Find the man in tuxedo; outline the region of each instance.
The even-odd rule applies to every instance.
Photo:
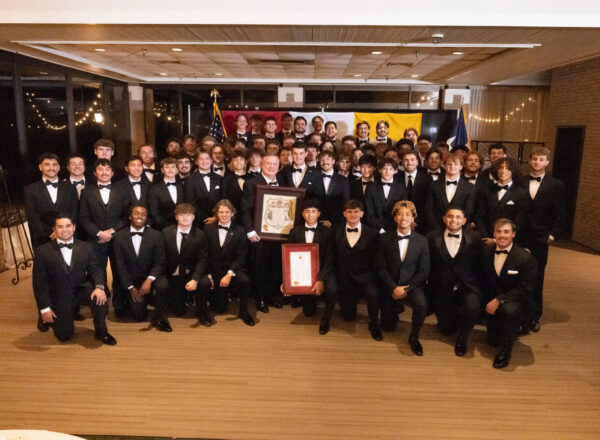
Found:
[[[227,165],[226,160],[226,155],[223,146],[217,144],[212,147],[210,151],[210,155],[212,160],[212,164],[210,169],[212,173],[216,174],[222,177],[228,176],[231,172]]]
[[[516,243],[524,244],[527,236],[528,214],[530,203],[530,198],[526,190],[518,186],[515,180],[520,176],[518,165],[515,161],[509,158],[500,158],[493,164],[491,175],[498,184],[488,185],[481,190],[477,204],[477,211],[475,217],[475,222],[480,235],[487,245],[493,245],[493,223],[499,218],[508,218],[516,224]]]
[[[529,159],[530,174],[528,180],[528,190],[530,201],[528,212],[528,219],[529,227],[525,242],[526,247],[530,250],[537,262],[538,274],[533,297],[534,305],[528,327],[535,332],[539,331],[540,326],[539,322],[543,311],[543,295],[544,275],[548,257],[548,245],[557,239],[566,227],[566,199],[564,183],[546,174],[547,168],[550,163],[550,151],[542,146],[532,150]]]
[[[156,154],[155,150],[153,146],[148,144],[141,145],[138,150],[138,155],[142,161],[143,167],[143,174],[144,180],[148,179],[148,182],[153,183],[161,179],[160,171],[156,164]]]
[[[419,333],[427,314],[428,305],[424,290],[430,267],[429,250],[426,238],[411,229],[417,214],[414,204],[407,200],[400,200],[394,205],[392,213],[396,227],[387,231],[381,237],[375,254],[377,273],[383,288],[381,298],[382,329],[392,332],[397,326],[399,310],[405,301],[412,309],[412,327],[408,342],[413,353],[418,356],[422,356],[423,349],[419,339]]]
[[[213,213],[218,222],[205,226],[205,231],[208,243],[208,266],[206,275],[201,279],[198,300],[199,320],[204,325],[211,325],[212,321],[209,317],[207,311],[207,302],[209,302],[213,310],[217,313],[224,313],[228,310],[229,292],[240,300],[238,317],[248,326],[253,326],[255,321],[248,311],[248,299],[251,281],[247,273],[248,246],[246,234],[242,227],[232,222],[233,217],[236,213],[235,207],[228,199],[219,200]]]
[[[176,179],[185,186],[186,179],[191,175],[192,165],[190,158],[186,154],[182,154],[174,158],[177,160],[177,167],[178,173]],[[162,160],[161,162],[161,171],[162,169]]]
[[[444,177],[432,182],[426,200],[426,218],[429,231],[437,231],[442,230],[446,227],[444,217],[449,207],[458,208],[463,212],[469,222],[473,221],[475,202],[475,187],[461,177],[461,171],[463,167],[463,160],[461,156],[454,154],[449,154],[444,159],[444,163],[446,171]]]
[[[55,336],[61,341],[68,341],[74,333],[73,315],[81,303],[88,304],[92,311],[96,339],[108,345],[116,345],[116,340],[107,332],[106,321],[106,309],[105,278],[102,270],[98,264],[91,245],[85,242],[74,239],[75,225],[71,214],[59,213],[55,216],[54,233],[55,239],[40,246],[36,250],[33,269],[33,286],[34,294],[41,318],[46,325],[52,326]]]
[[[192,295],[197,294],[198,283],[207,272],[208,256],[208,242],[204,232],[193,225],[195,214],[194,206],[187,203],[179,203],[174,210],[174,214],[177,223],[165,227],[162,231],[166,254],[166,274],[168,281],[169,300],[170,310],[177,316],[183,316],[186,311],[186,305],[187,291]]]
[[[325,123],[325,131],[324,142],[328,141],[331,142],[334,148],[334,152],[338,155],[341,151],[341,143],[339,138],[337,138],[338,130],[337,125],[335,121],[329,121]]]
[[[321,204],[315,199],[306,199],[302,206],[302,216],[305,224],[297,226],[291,230],[288,239],[288,243],[315,243],[319,245],[319,271],[316,283],[312,286],[311,295],[302,295],[303,312],[305,316],[312,317],[316,313],[318,297],[323,296],[325,300],[325,309],[319,327],[319,332],[322,336],[329,331],[331,318],[336,302],[337,283],[335,277],[333,247],[331,231],[328,226],[319,221]]]
[[[366,298],[369,320],[368,328],[373,339],[381,341],[382,335],[378,317],[379,310],[377,281],[375,275],[375,268],[374,257],[377,252],[378,231],[361,221],[365,211],[363,205],[359,200],[349,200],[344,206],[343,215],[347,222],[333,226],[332,230],[337,279],[339,283],[337,295],[340,305],[340,311],[343,319],[347,321],[354,321],[356,317],[357,303],[361,294]]]
[[[314,187],[314,181],[316,177],[316,171],[308,166],[305,161],[307,148],[303,142],[296,142],[292,147],[292,164],[287,166],[283,167],[279,173],[279,179],[284,187],[285,186],[306,189],[306,197],[310,197],[313,195]]]
[[[306,119],[302,116],[297,116],[294,120],[294,130],[293,134],[295,138],[295,142],[305,142],[307,123]]]
[[[206,224],[213,223],[215,220],[212,214],[214,207],[218,201],[222,199],[223,183],[223,178],[219,175],[211,172],[212,160],[209,153],[198,149],[195,160],[198,170],[189,177],[185,187],[185,201],[194,205],[196,212],[196,222],[197,226],[202,227]]]
[[[247,133],[248,119],[247,115],[243,113],[239,113],[236,117],[235,122],[235,128],[236,132],[229,139],[229,141],[234,141],[238,139],[242,140],[247,148],[251,147],[253,140],[251,134]]]
[[[439,331],[448,336],[458,330],[454,348],[456,356],[462,356],[466,354],[469,335],[481,313],[480,269],[481,263],[481,238],[477,232],[468,228],[463,228],[467,220],[464,212],[461,208],[450,206],[447,210],[443,218],[445,230],[432,230],[427,236],[429,244],[431,265],[433,269],[430,273],[428,285],[437,318]]]
[[[116,168],[112,162],[115,152],[115,145],[110,139],[98,139],[94,144],[94,154],[96,158],[96,161],[100,159],[105,159],[112,163],[114,177],[112,178],[115,183],[125,177],[125,173],[121,168]],[[94,167],[90,167],[86,169],[86,183],[93,184],[97,183],[95,173]]]
[[[406,130],[405,128],[403,135],[403,139],[407,139],[411,141],[411,147],[416,147],[418,142],[418,131],[414,128],[407,128]]]
[[[370,185],[368,185],[365,194],[366,222],[381,234],[387,231],[392,231],[396,229],[396,223],[392,214],[393,208],[398,201],[407,199],[407,192],[404,186],[394,178],[397,164],[391,159],[383,159],[380,163],[380,178]]]
[[[117,232],[114,245],[117,264],[119,268],[118,273],[121,285],[128,291],[127,299],[132,317],[138,322],[144,321],[147,317],[147,306],[152,295],[154,302],[154,315],[150,323],[159,330],[165,332],[172,331],[167,315],[169,300],[168,296],[169,284],[165,275],[166,259],[165,244],[161,233],[146,226],[147,220],[147,211],[144,206],[138,205],[132,207],[130,215],[130,227]]]
[[[85,170],[86,172],[85,160],[82,154],[77,153],[73,153],[68,156],[67,162],[67,168],[69,175],[66,180],[74,186],[77,192],[78,200],[80,199],[81,192],[85,186]]]
[[[182,149],[179,138],[169,138],[166,143],[166,146],[165,151],[167,156],[172,157],[177,157],[181,155],[182,153]]]
[[[261,174],[261,169],[262,159],[264,155],[260,150],[256,149],[251,149],[248,156],[248,161],[247,178],[255,177]]]
[[[359,148],[362,148],[374,142],[369,138],[370,128],[370,124],[364,120],[357,123],[356,127],[356,131],[355,146]]]
[[[282,114],[280,122],[281,126],[281,130],[277,134],[280,144],[283,144],[283,140],[286,135],[293,135],[293,118],[290,113],[286,112],[286,113]]]
[[[404,170],[402,173],[398,173],[396,177],[405,188],[407,193],[407,199],[414,203],[418,213],[426,214],[426,199],[430,189],[431,179],[425,171],[419,169],[419,161],[418,154],[414,151],[405,151],[402,156],[402,162]],[[422,220],[417,225],[417,231],[423,234],[426,230],[426,215],[421,215]]]
[[[358,160],[359,170],[359,177],[354,178],[350,175],[350,199],[358,200],[365,204],[365,195],[369,186],[373,185],[375,180],[374,174],[377,166],[377,162],[375,157],[370,155],[364,155]]]
[[[306,144],[306,163],[309,168],[309,170],[318,171],[318,162],[319,148],[320,142],[316,143],[314,138],[318,137],[317,135],[313,134],[309,137],[313,138]]]
[[[256,113],[251,116],[250,121],[251,129],[251,133],[254,137],[258,135],[262,135],[262,131],[263,121],[261,114]]]
[[[279,156],[272,154],[263,157],[261,174],[245,181],[242,200],[241,222],[246,232],[247,237],[251,244],[251,259],[253,280],[255,284],[255,299],[258,310],[264,313],[269,313],[268,303],[278,308],[283,306],[283,298],[279,289],[281,284],[281,243],[270,241],[262,241],[257,232],[261,225],[254,225],[255,194],[257,185],[283,186],[278,174],[279,164]]]
[[[271,143],[275,143],[279,145],[281,142],[276,133],[277,125],[276,119],[272,115],[265,118],[263,126],[264,130],[264,134],[266,139],[267,144]]]
[[[118,275],[118,269],[113,250],[113,240],[115,233],[126,226],[125,209],[128,203],[128,197],[126,193],[119,191],[113,187],[112,180],[114,175],[111,162],[107,159],[99,159],[93,168],[95,177],[95,183],[89,183],[81,193],[80,210],[79,217],[81,226],[85,229],[89,241],[93,244],[98,262],[106,279],[106,270],[108,259],[110,261],[113,278],[112,290],[113,294],[113,305],[118,316],[126,305],[124,296],[120,289]]]
[[[426,153],[425,160],[426,170],[428,174],[434,182],[444,177],[445,171],[442,165],[442,152],[436,149],[431,149]]]
[[[191,134],[187,134],[183,137],[182,144],[182,153],[187,155],[193,163],[193,161],[196,152],[199,148],[199,140],[196,135]],[[194,166],[195,164],[191,165]]]
[[[161,230],[167,226],[172,225],[176,223],[174,212],[176,205],[184,202],[185,196],[185,192],[183,184],[177,181],[177,175],[178,171],[176,159],[168,157],[161,161],[161,179],[156,181],[149,189],[148,198],[148,207],[151,225],[154,229]]]
[[[224,177],[223,182],[224,187],[223,192],[224,198],[229,200],[234,206],[237,213],[241,212],[241,203],[244,183],[248,176],[246,173],[246,154],[242,151],[234,150],[232,154],[231,163],[233,170]]]
[[[144,177],[144,173],[143,162],[139,156],[130,156],[127,162],[126,167],[127,176],[119,181],[115,185],[115,190],[127,195],[127,202],[125,207],[125,211],[128,212],[133,205],[142,205],[147,207],[149,190],[152,185],[151,181]]]
[[[506,147],[502,144],[496,143],[488,146],[488,157],[490,166],[481,172],[482,179],[482,183],[486,189],[489,186],[494,186],[496,182],[492,174],[494,164],[497,160],[508,157]]]
[[[320,218],[321,222],[330,227],[333,223],[339,223],[343,221],[342,211],[345,203],[350,197],[350,187],[348,179],[334,172],[335,159],[333,153],[325,151],[319,155],[320,171],[317,171],[314,186],[314,197],[319,200],[321,208],[320,211]]]
[[[421,134],[417,139],[417,144],[416,146],[418,153],[419,168],[426,169],[426,154],[431,150],[432,144],[432,140],[429,135]]]
[[[481,170],[483,163],[483,158],[478,152],[472,151],[466,154],[463,172],[463,178],[470,183],[474,185],[476,189],[476,193],[480,193],[479,192],[483,183]]]
[[[59,180],[58,176],[60,169],[58,158],[54,153],[43,153],[38,160],[38,166],[43,178],[29,185],[24,190],[24,200],[30,234],[34,248],[55,239],[54,230],[54,223],[55,217],[58,212],[68,213],[75,219],[77,215],[78,200],[76,188],[68,182]]]
[[[528,252],[514,242],[516,225],[510,219],[500,218],[495,221],[493,226],[495,245],[484,249],[482,260],[484,277],[484,296],[486,303],[488,339],[488,344],[500,348],[493,362],[493,368],[504,368],[509,364],[513,344],[520,332],[520,327],[526,323],[537,276],[537,267],[535,258]]]
[[[376,125],[377,136],[375,140],[376,143],[386,143],[387,147],[391,147],[395,143],[392,139],[388,137],[389,129],[389,122],[386,120],[379,120]]]

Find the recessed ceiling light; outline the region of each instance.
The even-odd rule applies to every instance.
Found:
[[[416,78],[420,76],[418,74],[414,74],[410,76],[412,77],[410,78]]]
[[[42,75],[48,75],[48,72],[44,71],[40,71],[38,72]]]
[[[107,50],[103,48],[95,48],[94,51],[99,52],[104,52]]]
[[[372,51],[371,54],[376,55],[380,55],[384,52],[380,51]]]
[[[218,72],[220,73],[216,73],[213,75],[218,76],[223,76],[223,73]]]
[[[183,49],[175,47],[171,49],[172,51],[177,52],[182,52],[183,50]]]
[[[454,55],[462,55],[465,53],[460,51],[456,51],[451,53]]]
[[[162,72],[158,74],[161,76],[168,76],[168,73]]]
[[[360,77],[363,75],[359,74],[355,74],[354,77]]]

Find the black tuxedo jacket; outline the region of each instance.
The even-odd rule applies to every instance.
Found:
[[[149,189],[153,184],[142,174],[140,186],[140,199],[137,199],[132,185],[128,177],[126,177],[117,182],[114,186],[114,189],[127,195],[127,201],[125,209],[125,212],[129,212],[131,206],[140,204],[146,207],[148,206],[148,197]]]
[[[418,169],[413,184],[413,188],[411,196],[409,198],[415,205],[418,217],[416,221],[419,225],[419,229],[423,229],[426,224],[426,204],[427,194],[429,193],[432,180],[425,170]],[[405,183],[405,172],[397,172],[396,177],[405,189],[408,198],[408,190]]]
[[[149,179],[145,170],[142,174],[142,179],[147,182],[151,184],[153,184],[163,179],[163,175],[159,163],[155,161],[155,166],[152,180]]]
[[[55,240],[40,246],[36,249],[33,268],[33,291],[39,310],[58,304],[68,304],[79,287],[90,283],[94,286],[99,285],[105,286],[104,272],[97,261],[91,244],[75,239],[72,251],[71,263],[68,267]]]
[[[350,187],[350,199],[357,200],[361,201],[361,202],[365,203],[366,188],[363,192],[362,177],[354,178],[351,174],[348,178]],[[367,185],[367,188],[375,183],[370,181]]]
[[[334,172],[326,194],[323,173],[318,170],[314,183],[313,195],[321,202],[321,213],[320,220],[329,220],[332,224],[343,221],[343,206],[350,197],[350,186],[347,178],[340,175]]]
[[[240,221],[246,232],[250,232],[256,230],[254,223],[254,202],[256,189],[256,185],[265,185],[268,183],[261,174],[246,180],[244,186],[241,203],[241,212],[239,216]],[[284,186],[278,173],[276,179],[280,186]]]
[[[147,226],[144,230],[140,246],[139,254],[137,257],[133,245],[131,233],[129,228],[124,228],[117,233],[114,239],[114,249],[116,261],[118,268],[117,272],[122,286],[126,289],[130,286],[134,285],[138,285],[150,276],[157,277],[165,274],[166,260],[165,244],[161,233]]]
[[[207,190],[203,177],[200,172],[194,172],[187,180],[185,187],[185,201],[194,205],[196,209],[195,222],[197,225],[202,226],[205,219],[212,216],[214,207],[218,201],[222,199],[223,189],[223,178],[219,175],[213,173],[209,173],[210,179],[210,191]]]
[[[50,235],[52,234],[56,215],[63,212],[69,213],[77,222],[78,200],[77,191],[74,185],[69,182],[59,180],[58,185],[56,203],[53,203],[49,193],[44,182],[40,179],[24,188],[24,200],[30,234],[33,242],[34,246],[50,241]]]
[[[514,243],[506,259],[499,276],[496,273],[494,266],[495,250],[495,246],[488,247],[484,248],[482,261],[483,267],[485,286],[485,296],[487,301],[497,298],[501,303],[509,301],[518,301],[524,303],[528,303],[535,287],[537,276],[537,264],[535,258],[528,252]]]
[[[427,237],[429,245],[431,266],[432,268],[429,278],[429,285],[434,292],[442,290],[451,290],[455,286],[461,284],[481,297],[480,285],[481,283],[481,260],[482,244],[480,235],[475,231],[467,229],[463,229],[459,250],[453,259],[448,251],[444,237],[445,230],[440,231],[438,230],[430,232]]]
[[[234,174],[227,165],[225,162],[223,165],[222,164],[224,174],[221,176],[223,179],[230,175]],[[220,175],[220,174],[214,171],[215,164],[211,165],[211,172],[215,174]]]
[[[442,219],[449,207],[456,207],[462,209],[468,222],[473,221],[475,205],[475,186],[461,177],[458,180],[456,191],[451,202],[448,201],[446,193],[446,182],[445,177],[432,182],[426,199],[426,211],[425,213],[429,230],[438,230],[446,228]]]
[[[101,231],[112,228],[117,231],[126,226],[128,222],[125,219],[128,214],[125,211],[128,201],[128,195],[111,186],[108,204],[104,206],[97,184],[86,185],[81,193],[79,222],[92,241],[96,241],[97,234]]]
[[[175,223],[174,209],[176,205],[173,201],[165,183],[163,178],[150,187],[148,197],[148,204],[150,221],[153,228],[160,230],[167,226]],[[184,185],[180,182],[176,181],[177,200],[177,204],[184,202],[185,196]]]
[[[387,200],[385,197],[383,185],[380,180],[367,186],[365,197],[365,206],[366,222],[378,231],[383,228],[387,231],[396,230],[395,222],[392,216],[392,210],[394,205],[397,201],[409,199],[406,189],[401,183],[394,180],[391,185]]]
[[[305,164],[305,168],[304,175],[300,183],[299,188],[306,188],[306,198],[313,197],[314,191],[314,185],[317,174],[316,168],[314,169]],[[287,165],[280,170],[278,174],[278,178],[282,183],[283,186],[291,187],[295,187],[293,179],[293,165]]]
[[[349,283],[356,282],[364,284],[369,283],[375,283],[374,260],[374,256],[377,251],[378,231],[366,224],[362,223],[361,235],[354,247],[351,248],[346,236],[346,223],[333,225],[332,230],[335,254],[336,273],[340,282]]]
[[[189,271],[193,280],[199,281],[206,273],[208,262],[208,242],[205,234],[200,228],[192,227],[189,234],[186,239],[181,241],[181,248],[179,253],[177,249],[177,224],[165,227],[162,232],[165,245],[166,257],[166,274],[171,276],[179,266],[179,274],[183,276]]]
[[[375,256],[377,272],[380,281],[385,288],[390,291],[399,286],[403,286],[407,285],[411,288],[422,287],[428,278],[430,265],[429,252],[428,244],[426,238],[414,231],[411,232],[407,249],[404,261],[401,261],[401,257],[397,237],[397,231],[395,228],[380,236]]]
[[[563,182],[550,176],[546,175],[542,180],[534,199],[529,196],[530,202],[528,213],[529,227],[529,238],[542,243],[546,243],[550,234],[557,239],[566,227],[567,220],[565,188]],[[529,195],[528,186],[526,190]]]
[[[332,232],[330,228],[319,223],[318,224],[313,239],[313,243],[317,243],[319,246],[319,269],[318,280],[324,281],[330,278],[334,273],[334,252],[332,238]],[[289,243],[306,243],[306,239],[304,225],[293,227],[287,239]]]
[[[490,185],[480,193],[475,218],[477,228],[482,238],[493,237],[493,224],[496,219],[503,218],[507,218],[513,221],[516,225],[516,239],[517,243],[523,243],[527,235],[528,212],[530,203],[529,192],[513,183],[502,198],[498,201],[498,191],[496,185]]]
[[[234,173],[228,173],[223,180],[223,197],[231,201],[235,208],[238,214],[238,216],[241,211],[241,204],[243,192],[243,185],[244,185],[248,175],[240,176]],[[242,179],[242,186],[240,187],[239,179]]]
[[[222,247],[219,240],[218,223],[206,225],[204,230],[208,241],[208,251],[209,255],[208,262],[208,273],[211,274],[215,283],[231,269],[235,274],[247,271],[248,243],[245,231],[242,227],[232,222]]]
[[[445,171],[443,168],[439,168],[437,172],[441,173],[438,176],[437,174],[438,179],[436,180],[434,180],[432,174],[431,175],[426,167],[425,171],[432,181],[432,183],[436,181],[441,179],[445,179]]]

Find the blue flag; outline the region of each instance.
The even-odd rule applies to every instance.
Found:
[[[211,125],[209,130],[208,135],[216,138],[219,142],[223,143],[227,135],[224,125],[222,117],[216,102],[213,102],[213,117]]]
[[[458,118],[452,132],[451,137],[447,141],[447,143],[450,147],[450,152],[458,145],[467,145],[469,141],[466,124],[462,107],[461,107]]]

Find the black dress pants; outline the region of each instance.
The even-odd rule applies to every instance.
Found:
[[[363,283],[347,278],[340,278],[339,283],[339,288],[337,296],[340,304],[340,311],[343,319],[347,321],[352,321],[356,318],[357,304],[361,296],[364,296],[367,304],[368,313],[370,322],[377,323],[379,311],[378,290],[376,283],[372,282]]]
[[[509,301],[500,305],[493,315],[487,314],[487,324],[488,340],[491,345],[503,345],[507,347],[512,347],[512,345],[520,333],[520,326],[524,323],[528,316],[528,304],[517,301]]]
[[[335,277],[333,275],[324,281],[324,291],[321,296],[313,295],[302,295],[302,303],[304,315],[309,317],[315,315],[317,308],[318,299],[322,297],[325,302],[325,307],[322,319],[330,322],[330,320],[334,310],[337,299],[337,283]]]
[[[147,308],[148,304],[154,304],[154,315],[153,319],[160,320],[167,318],[169,301],[168,292],[169,284],[166,276],[162,275],[156,278],[153,282],[149,293],[143,297],[142,302],[135,302],[130,292],[128,295],[129,305],[133,319],[139,322],[143,321],[147,319],[148,312]],[[139,288],[146,278],[145,278],[134,283],[135,287]]]
[[[427,309],[428,305],[425,293],[423,287],[418,287],[409,291],[407,295],[401,299],[393,299],[391,291],[386,290],[381,299],[382,305],[381,315],[382,317],[382,329],[386,331],[394,331],[399,320],[398,315],[400,304],[409,305],[412,309],[412,325],[411,336],[418,337],[421,328],[427,315]]]
[[[197,312],[206,314],[209,302],[211,307],[217,314],[226,313],[228,306],[230,293],[239,299],[240,303],[239,308],[239,312],[247,311],[248,298],[250,287],[250,280],[248,276],[245,272],[238,272],[231,280],[228,287],[219,287],[221,278],[227,274],[217,274],[213,277],[214,289],[211,289],[211,283],[208,276],[203,277],[199,285],[197,299]]]
[[[107,333],[106,320],[106,307],[98,305],[91,298],[91,294],[94,289],[90,284],[86,284],[74,292],[65,292],[63,297],[52,300],[51,308],[56,317],[52,326],[55,336],[61,341],[68,341],[72,336],[74,332],[74,322],[73,318],[74,312],[80,304],[89,306],[92,312],[95,332],[96,337],[101,338]]]
[[[459,287],[456,291],[451,288],[441,289],[436,292],[436,307],[435,312],[437,319],[440,332],[447,335],[452,333],[458,330],[462,336],[467,336],[477,322],[481,313],[481,298],[471,290],[465,287]]]

